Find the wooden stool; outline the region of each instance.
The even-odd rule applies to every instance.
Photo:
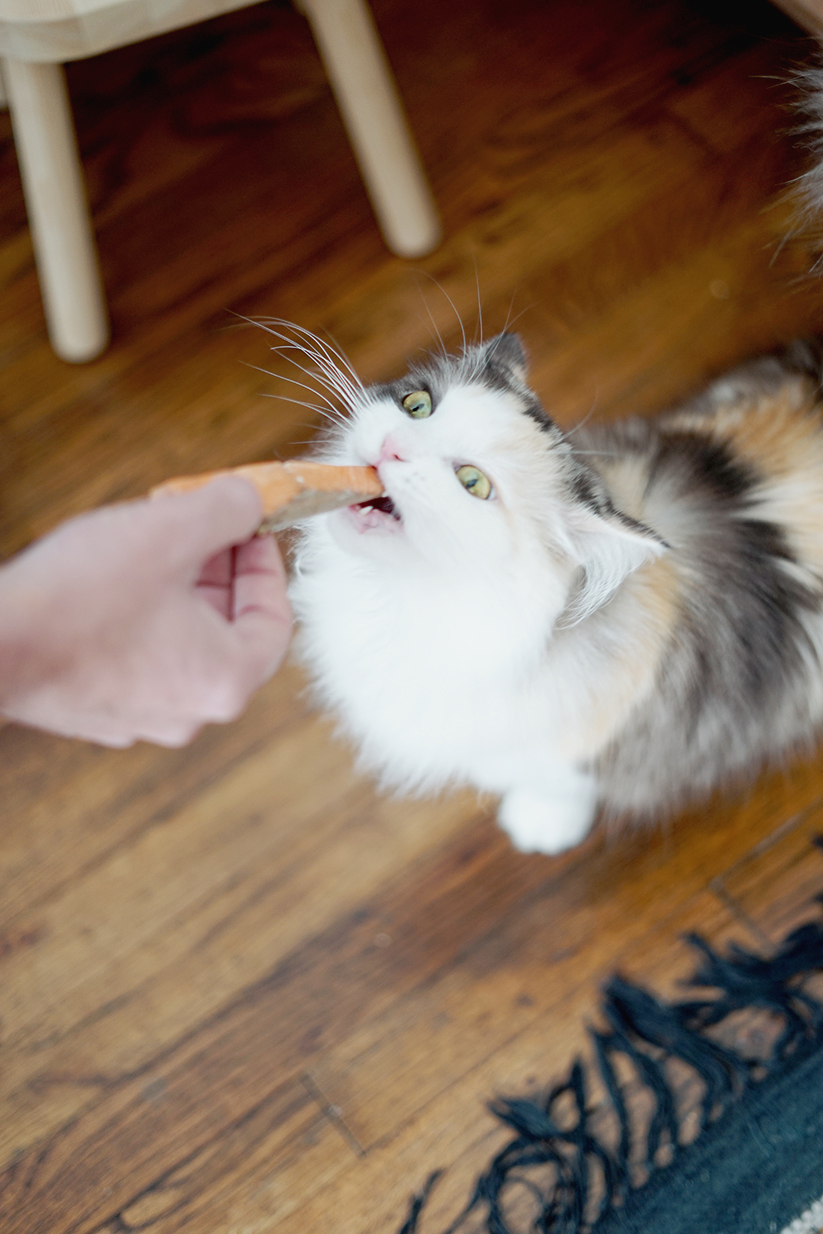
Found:
[[[81,58],[246,6],[247,0],[69,0],[0,0],[0,53],[49,333],[55,352],[67,361],[82,362],[101,354],[109,340],[107,313],[62,62]],[[389,249],[404,257],[421,256],[435,247],[440,237],[439,220],[379,37],[365,0],[300,0],[299,7],[310,23],[379,224]]]

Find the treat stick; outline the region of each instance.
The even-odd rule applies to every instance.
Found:
[[[297,459],[285,463],[275,462],[252,464],[195,475],[173,478],[152,489],[150,495],[185,491],[202,486],[220,475],[237,474],[251,481],[259,493],[263,504],[264,518],[259,529],[260,533],[280,530],[306,517],[379,497],[384,491],[375,468],[361,466],[338,466]]]

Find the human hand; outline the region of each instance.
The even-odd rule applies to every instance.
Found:
[[[168,747],[186,744],[205,722],[227,722],[241,713],[253,692],[276,670],[288,647],[292,623],[283,566],[274,538],[252,536],[262,517],[260,500],[249,481],[226,475],[199,490],[102,508],[65,523],[0,568],[0,715],[56,733],[123,748],[142,738]]]

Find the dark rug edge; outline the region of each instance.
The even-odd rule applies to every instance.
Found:
[[[801,1144],[823,1144],[823,1005],[803,988],[804,979],[823,969],[823,925],[812,921],[790,932],[770,957],[732,945],[722,955],[696,934],[687,937],[701,958],[689,985],[718,992],[711,997],[669,1003],[617,975],[602,992],[603,1030],[587,1029],[594,1047],[594,1063],[573,1062],[567,1078],[540,1097],[499,1097],[490,1103],[490,1110],[512,1136],[481,1173],[465,1207],[441,1234],[457,1234],[473,1218],[472,1227],[493,1234],[524,1234],[523,1225],[511,1224],[506,1205],[513,1185],[527,1186],[535,1203],[527,1228],[540,1234],[693,1234],[743,1234],[753,1228],[747,1197],[759,1190],[767,1199],[758,1216],[761,1229],[780,1231],[823,1195],[823,1149],[804,1164]],[[751,1059],[719,1043],[713,1035],[731,1015],[756,1008],[774,1013],[782,1028],[767,1058]],[[685,1063],[701,1080],[700,1131],[694,1142],[684,1145],[681,1120],[666,1069],[671,1058]],[[617,1133],[605,1144],[594,1128],[587,1097],[595,1080],[607,1094],[610,1116]],[[627,1067],[651,1099],[652,1113],[641,1126],[632,1114],[617,1070]],[[736,1158],[730,1203],[727,1177],[722,1209],[712,1186],[717,1169],[708,1169],[742,1141],[747,1151]],[[420,1234],[420,1220],[442,1171],[436,1171],[412,1200],[399,1234]],[[796,1103],[796,1119],[782,1129],[778,1110],[790,1096]],[[642,1187],[632,1187],[632,1170],[642,1161],[648,1176]],[[554,1178],[547,1188],[534,1179],[549,1168]],[[682,1188],[690,1188],[692,1207],[683,1213]],[[701,1201],[696,1218],[693,1201],[696,1193]]]

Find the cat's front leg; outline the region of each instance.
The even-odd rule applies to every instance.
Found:
[[[515,847],[521,851],[555,855],[581,842],[589,832],[595,818],[598,794],[595,777],[574,768],[561,768],[543,783],[531,783],[513,787],[504,794],[498,812],[499,822],[509,835]]]

